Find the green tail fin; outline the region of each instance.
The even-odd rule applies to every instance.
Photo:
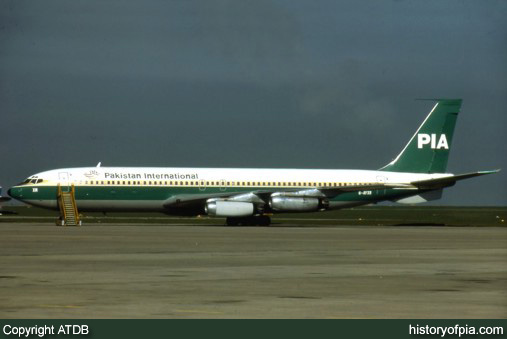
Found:
[[[437,103],[433,108],[422,124],[399,155],[389,164],[379,170],[384,171],[422,173],[445,173],[449,156],[452,139],[457,118],[461,105],[462,99],[436,99]]]

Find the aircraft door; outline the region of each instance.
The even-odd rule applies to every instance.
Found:
[[[69,180],[69,176],[68,172],[59,172],[59,181],[61,188],[63,192],[68,192],[70,191]]]
[[[205,191],[206,189],[206,183],[204,179],[200,179],[202,180],[199,180],[199,190],[201,191]]]
[[[380,183],[384,184],[388,182],[388,178],[384,176],[377,176],[376,178],[378,183]],[[384,189],[380,190],[376,190],[377,195],[384,195],[386,194],[386,190]]]

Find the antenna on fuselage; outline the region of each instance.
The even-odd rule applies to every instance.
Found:
[[[97,167],[101,167],[101,162],[99,162],[96,167],[99,168]]]

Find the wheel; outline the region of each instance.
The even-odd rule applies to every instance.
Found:
[[[238,218],[234,218],[231,217],[227,218],[226,217],[226,222],[228,226],[238,226],[239,224]]]
[[[230,226],[253,226],[257,225],[258,222],[257,217],[252,216],[250,217],[228,217],[226,220],[227,225]]]
[[[252,216],[250,217],[228,217],[226,220],[227,225],[230,226],[269,226],[271,222],[271,220],[269,216]]]
[[[271,222],[271,220],[269,216],[262,216],[258,217],[258,225],[261,226],[269,226]]]

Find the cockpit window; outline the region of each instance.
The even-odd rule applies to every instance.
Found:
[[[32,184],[37,184],[43,182],[43,179],[39,178],[37,177],[39,176],[31,176],[26,179],[26,180],[19,184],[19,185],[23,185],[31,183]]]

